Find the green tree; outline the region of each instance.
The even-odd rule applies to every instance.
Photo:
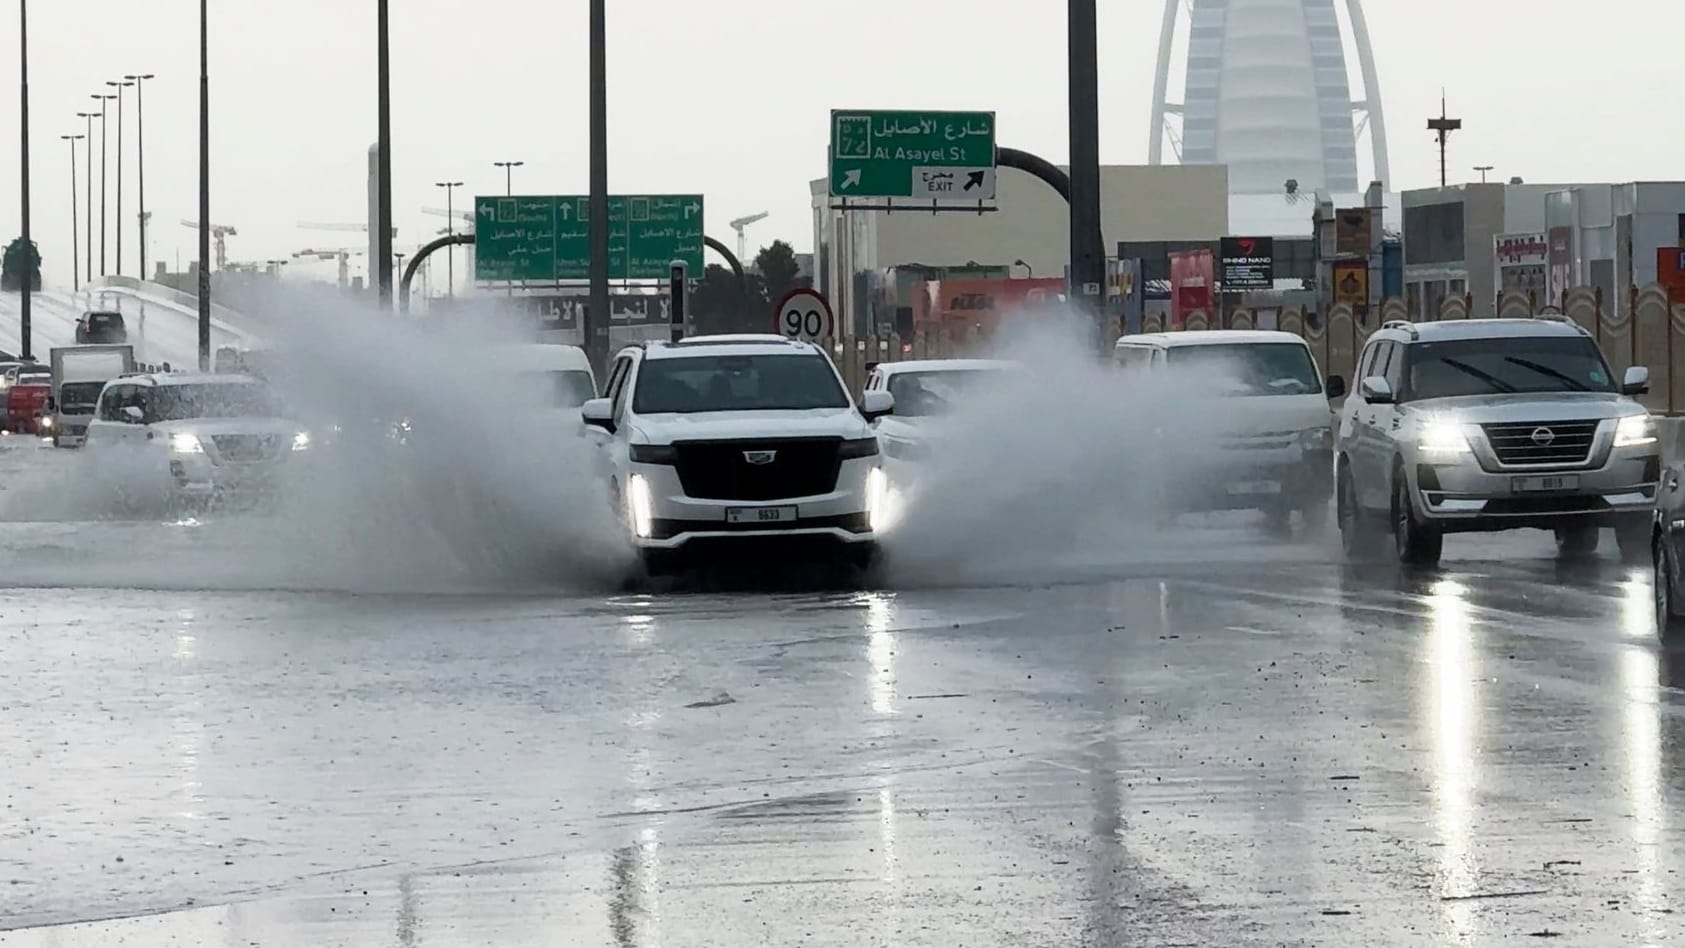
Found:
[[[705,269],[703,279],[693,288],[690,303],[695,320],[695,330],[699,335],[732,332],[765,332],[769,326],[767,291],[759,276],[747,273],[747,296],[731,269],[711,263]]]
[[[775,302],[792,289],[809,286],[810,280],[800,276],[800,269],[792,246],[781,240],[777,240],[760,250],[754,259],[754,268],[760,272],[769,305]]]

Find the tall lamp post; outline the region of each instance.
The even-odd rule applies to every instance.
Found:
[[[73,231],[71,257],[73,265],[73,291],[80,291],[80,249],[81,239],[79,234],[76,153],[76,142],[84,139],[85,135],[60,135],[61,139],[69,142],[72,208],[70,217]]]
[[[107,132],[107,103],[117,96],[95,93],[90,97],[100,101],[101,172],[100,179],[101,190],[100,203],[100,227],[99,272],[102,277],[107,273],[106,260],[107,236],[107,214],[106,199],[108,191],[107,176],[108,137]]]
[[[375,265],[379,304],[382,310],[389,310],[393,304],[392,207],[390,81],[389,0],[376,0],[377,34],[377,116],[378,133],[376,225],[378,229],[375,241],[376,260],[370,262]]]
[[[93,197],[92,192],[93,176],[92,151],[93,129],[93,120],[99,116],[97,112],[78,112],[76,116],[86,120],[85,144],[87,160],[86,198],[85,219],[86,265],[83,271],[91,281],[94,271],[93,242]]]
[[[137,117],[136,145],[138,169],[137,212],[139,251],[139,277],[143,280],[148,278],[148,260],[147,225],[149,217],[146,211],[145,198],[144,127],[143,82],[155,78],[154,74],[134,74],[123,77],[135,85]]]
[[[524,161],[516,161],[497,161],[493,163],[495,167],[501,168],[505,171],[506,177],[506,196],[512,196],[512,169],[524,166]]]
[[[453,182],[437,182],[436,186],[445,189],[447,196],[447,225],[449,235],[454,237],[454,208],[453,197],[455,189],[465,185],[460,181]],[[449,243],[446,248],[447,252],[447,276],[448,282],[447,295],[454,298],[454,243]]]
[[[208,49],[208,0],[200,0],[199,185],[198,280],[198,359],[201,372],[210,370],[211,316],[211,256],[210,173]]]
[[[115,245],[115,272],[120,276],[122,271],[123,193],[123,89],[134,86],[133,81],[108,81],[107,85],[116,90],[117,111],[116,172]]]
[[[21,202],[20,207],[21,235],[25,265],[22,277],[20,297],[20,355],[25,359],[32,358],[32,297],[35,260],[31,242],[30,197],[29,108],[27,22],[27,0],[19,0],[20,28],[20,149],[21,156],[20,175]]]

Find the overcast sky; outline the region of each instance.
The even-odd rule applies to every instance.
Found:
[[[969,0],[611,0],[609,7],[610,189],[617,192],[703,192],[710,234],[732,244],[728,219],[767,209],[773,216],[749,230],[753,246],[781,237],[807,251],[812,241],[807,181],[823,174],[829,108],[971,108],[997,111],[1000,141],[1063,162],[1067,153],[1064,3]],[[1437,111],[1441,85],[1466,126],[1451,142],[1451,176],[1467,180],[1479,163],[1535,181],[1685,178],[1676,63],[1685,5],[1675,0],[1366,0],[1390,131],[1395,188],[1435,184],[1438,158],[1424,119]],[[370,0],[212,0],[213,220],[239,228],[228,252],[236,261],[281,258],[305,247],[364,246],[362,234],[299,230],[298,221],[363,222],[367,150],[375,134],[374,1]],[[411,249],[445,224],[420,208],[444,204],[436,180],[464,180],[463,196],[503,191],[495,160],[518,158],[517,193],[582,193],[587,186],[586,0],[393,0],[394,196],[399,249]],[[31,0],[33,227],[52,284],[70,280],[70,158],[61,134],[82,132],[91,94],[125,73],[156,72],[146,91],[147,192],[154,258],[188,260],[195,234],[178,223],[196,212],[197,4],[191,0]],[[1145,162],[1159,0],[1100,0],[1101,161]],[[0,213],[7,239],[18,230],[17,97],[0,95],[0,131]],[[132,97],[125,130],[124,267],[136,274]],[[18,75],[15,0],[1,4],[0,77]],[[111,111],[108,214],[115,220],[116,120]]]

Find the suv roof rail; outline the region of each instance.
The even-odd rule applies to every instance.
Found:
[[[1589,334],[1585,328],[1576,320],[1566,314],[1560,313],[1542,313],[1534,315],[1534,319],[1546,320],[1562,324],[1571,326],[1577,329],[1583,334]]]
[[[1408,332],[1413,340],[1419,337],[1419,333],[1414,322],[1407,320],[1390,320],[1383,323],[1381,329],[1394,329]]]

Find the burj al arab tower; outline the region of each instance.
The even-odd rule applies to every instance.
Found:
[[[1155,164],[1178,160],[1184,164],[1227,164],[1231,194],[1280,194],[1289,179],[1303,192],[1359,193],[1369,181],[1359,181],[1358,145],[1366,136],[1373,153],[1373,177],[1391,191],[1384,120],[1375,64],[1360,0],[1165,0],[1152,110],[1149,162]],[[1182,102],[1170,101],[1173,74],[1183,67]],[[1347,63],[1355,58],[1363,90],[1357,95]],[[1177,62],[1177,47],[1185,43],[1185,62]],[[1336,4],[1345,10],[1344,33]]]

